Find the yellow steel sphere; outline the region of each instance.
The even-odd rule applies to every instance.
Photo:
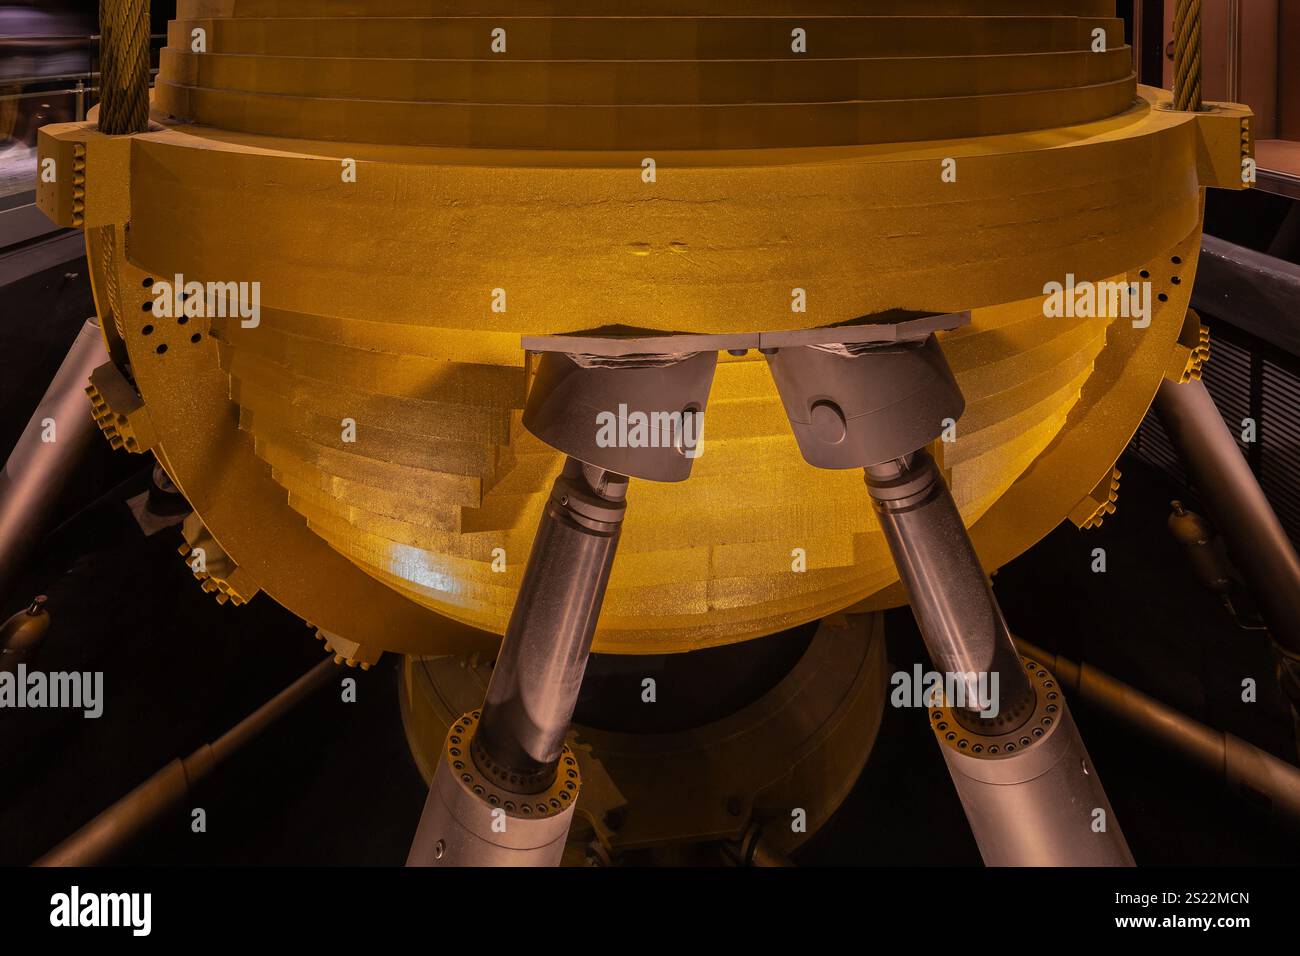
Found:
[[[42,186],[41,205],[86,230],[98,305],[116,364],[95,379],[96,414],[119,442],[156,454],[203,521],[186,535],[220,557],[207,586],[239,602],[262,590],[331,636],[344,656],[365,662],[382,650],[437,654],[488,644],[504,630],[544,498],[562,458],[520,427],[530,368],[520,337],[617,325],[683,332],[782,330],[829,325],[894,311],[973,311],[973,323],[942,340],[968,404],[954,436],[933,449],[988,568],[1012,559],[1067,516],[1085,525],[1111,505],[1113,466],[1164,376],[1180,374],[1197,340],[1184,325],[1199,243],[1202,187],[1241,188],[1250,114],[1223,104],[1199,114],[1172,111],[1163,92],[1136,86],[1113,0],[180,0],[157,82],[150,132],[111,140],[84,123],[43,129],[41,151],[82,160],[83,186]],[[712,387],[703,454],[684,484],[635,483],[594,650],[662,654],[751,639],[846,608],[901,601],[896,572],[856,472],[818,472],[801,458],[764,362],[724,355]],[[1150,281],[1150,321],[1045,315],[1048,282]],[[179,275],[184,283],[257,283],[257,319],[154,306]]]

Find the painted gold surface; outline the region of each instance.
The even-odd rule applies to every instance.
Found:
[[[242,575],[318,628],[364,647],[430,654],[487,645],[504,629],[544,496],[561,460],[519,425],[529,377],[519,337],[620,324],[674,331],[778,330],[827,325],[892,309],[974,312],[972,324],[943,340],[968,404],[954,442],[935,449],[987,566],[1004,564],[1081,507],[1111,469],[1177,354],[1198,246],[1202,187],[1228,186],[1249,142],[1246,111],[1226,105],[1204,116],[1169,111],[1165,93],[1133,86],[1126,47],[1087,53],[1093,27],[1120,38],[1109,2],[815,2],[792,15],[791,3],[699,4],[626,5],[613,17],[599,4],[388,3],[339,0],[182,1],[159,79],[152,131],[132,137],[125,171],[86,179],[111,196],[84,198],[86,208],[121,212],[87,230],[99,309],[118,363],[129,366],[155,452]],[[720,362],[705,423],[705,451],[684,485],[635,482],[595,649],[656,654],[749,639],[854,605],[897,602],[896,576],[857,473],[816,472],[801,459],[764,363],[753,355]],[[1160,295],[1147,329],[1125,319],[1045,319],[1041,299],[1047,281],[1137,279],[1144,269]],[[259,281],[261,323],[207,317],[152,319],[150,281]],[[42,154],[90,139],[80,123],[42,130]],[[510,52],[496,61],[482,44],[496,21],[506,23]],[[809,59],[791,59],[790,23],[808,21]],[[207,53],[190,53],[188,36],[207,29]],[[790,311],[794,288],[806,291],[807,312]],[[356,442],[342,441],[342,420],[356,421]],[[956,181],[941,180],[944,160],[956,160]],[[43,207],[71,208],[57,189]]]

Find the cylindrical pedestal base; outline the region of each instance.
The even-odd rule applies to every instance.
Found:
[[[581,786],[577,760],[566,746],[561,753],[555,781],[545,791],[523,795],[507,789],[510,780],[497,780],[480,771],[469,754],[481,713],[476,711],[462,715],[449,731],[407,861],[407,866],[559,866]]]
[[[1036,697],[1034,712],[1019,728],[991,736],[973,733],[956,721],[952,708],[931,708],[930,719],[984,861],[988,866],[1131,866],[1135,863],[1055,678],[1037,662],[1025,658],[1025,668]]]

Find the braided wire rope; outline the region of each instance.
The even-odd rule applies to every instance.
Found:
[[[1175,11],[1174,30],[1174,109],[1185,111],[1199,111],[1202,107],[1202,21],[1201,0],[1178,0]]]
[[[99,131],[113,135],[143,132],[148,128],[150,61],[150,25],[149,0],[99,0],[101,44]]]

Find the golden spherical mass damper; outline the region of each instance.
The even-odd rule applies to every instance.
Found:
[[[116,367],[97,377],[98,411],[135,450],[152,450],[191,503],[225,564],[211,587],[242,601],[263,590],[366,662],[381,650],[436,654],[490,645],[505,628],[543,501],[563,458],[520,426],[532,368],[520,338],[618,325],[677,332],[777,331],[830,325],[893,311],[974,313],[970,324],[941,343],[968,403],[954,441],[933,448],[987,568],[1010,560],[1067,517],[1089,524],[1109,492],[1113,466],[1164,376],[1180,374],[1193,347],[1183,329],[1199,243],[1202,187],[1241,188],[1240,161],[1250,152],[1249,113],[1226,104],[1195,114],[1170,110],[1167,93],[1135,85],[1122,24],[1108,0],[788,0],[579,2],[359,0],[180,0],[157,80],[149,132],[105,138],[90,123],[46,127],[40,149],[82,163],[81,182],[41,187],[42,207],[86,231],[97,303]],[[856,473],[819,471],[804,463],[763,360],[724,354],[712,385],[703,452],[683,484],[635,483],[594,650],[659,654],[743,641],[851,607],[898,603],[897,575]],[[1074,281],[1150,281],[1153,307],[1144,327],[1123,318],[1046,317],[1045,286]],[[257,284],[259,315],[153,314],[156,285],[184,281]]]

